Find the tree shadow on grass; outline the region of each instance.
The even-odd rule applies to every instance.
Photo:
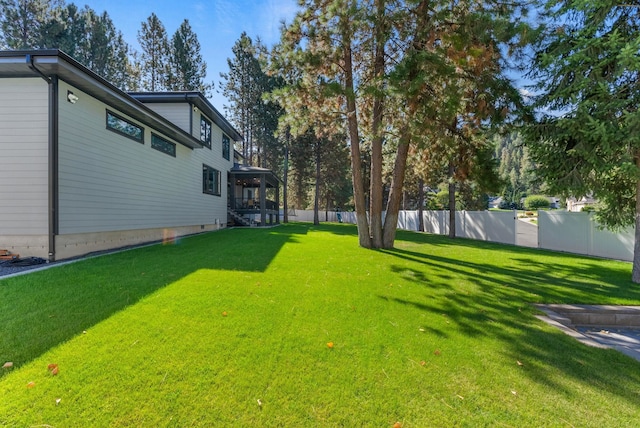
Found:
[[[284,245],[297,242],[296,236],[307,233],[305,226],[293,226],[266,229],[237,229],[199,235],[181,239],[172,245],[155,245],[79,261],[16,277],[0,279],[0,364],[10,360],[17,367],[31,361],[55,346],[68,340],[147,296],[200,269],[264,272]],[[8,370],[0,370],[0,378],[6,374]]]
[[[555,331],[534,317],[537,312],[531,303],[609,303],[620,301],[630,304],[640,301],[640,290],[630,282],[630,270],[622,263],[613,263],[575,256],[493,245],[481,245],[488,252],[474,261],[464,257],[474,252],[464,252],[452,257],[429,253],[430,242],[420,250],[393,249],[381,251],[403,261],[391,266],[393,272],[425,288],[425,294],[409,298],[379,296],[387,301],[410,306],[437,316],[445,315],[460,333],[472,338],[490,337],[499,342],[506,353],[515,361],[525,361],[524,372],[534,381],[569,395],[575,393],[557,373],[561,371],[565,377],[615,394],[632,403],[637,403],[637,386],[640,382],[640,363],[615,351],[586,347],[560,331]],[[463,246],[478,248],[472,243],[464,242]],[[448,244],[453,248],[459,244],[457,240]]]
[[[491,261],[491,251],[498,256],[505,253],[503,248],[495,247],[489,250],[486,262],[440,256],[402,249],[381,250],[386,253],[424,266],[427,271],[436,273],[440,280],[451,279],[452,275],[460,275],[475,283],[486,292],[496,293],[496,285],[508,288],[510,297],[514,294],[512,290],[520,290],[531,303],[599,303],[615,301],[640,302],[640,288],[632,284],[629,270],[625,269],[623,263],[608,265],[589,259],[585,259],[575,256],[536,253],[529,249],[530,257],[524,257],[522,251],[507,252],[506,260],[499,264]],[[423,271],[413,276],[426,278],[427,274]],[[431,285],[436,284],[432,276],[430,281],[422,281]],[[538,259],[542,255],[544,260]]]
[[[548,326],[534,317],[537,312],[531,303],[623,303],[632,304],[640,301],[640,289],[630,282],[630,267],[626,264],[556,252],[464,239],[453,239],[443,236],[398,230],[397,241],[404,248],[380,251],[398,259],[398,263],[391,264],[391,270],[405,280],[413,282],[425,289],[425,294],[401,298],[390,293],[377,296],[388,303],[409,306],[439,317],[445,316],[460,334],[479,339],[488,338],[500,344],[500,353],[515,364],[518,360],[522,363],[521,370],[533,381],[569,398],[580,398],[574,386],[569,385],[568,381],[586,384],[592,389],[602,389],[634,405],[638,403],[637,387],[640,383],[640,363],[616,351],[591,348]],[[317,228],[339,235],[355,235],[357,231],[354,225],[323,225]],[[422,327],[428,333],[443,338],[450,338],[453,332],[427,325]],[[473,258],[463,258],[458,250],[468,250]],[[438,254],[429,253],[429,248],[436,249]]]

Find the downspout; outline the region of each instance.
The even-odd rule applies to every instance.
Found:
[[[192,137],[193,135],[193,112],[194,106],[189,99],[187,94],[185,94],[185,99],[187,102],[189,106],[189,133]]]
[[[48,84],[48,192],[48,251],[49,261],[55,261],[56,257],[55,238],[59,231],[58,212],[58,123],[58,77],[54,76],[48,77],[37,68],[34,63],[34,57],[27,53],[26,58],[29,68],[45,80]]]

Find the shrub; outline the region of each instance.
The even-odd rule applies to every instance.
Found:
[[[515,202],[511,202],[506,200],[502,200],[498,207],[498,208],[503,209],[509,209],[513,210],[520,209],[519,205]]]
[[[525,210],[536,210],[542,208],[550,208],[550,202],[548,198],[542,195],[532,195],[525,198],[524,204]]]

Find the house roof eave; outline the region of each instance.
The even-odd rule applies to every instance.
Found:
[[[230,174],[232,177],[245,178],[256,177],[261,176],[265,176],[268,183],[275,187],[282,184],[282,180],[271,170],[264,168],[242,165],[236,165],[230,170]]]
[[[242,141],[242,136],[220,112],[204,97],[202,93],[195,91],[173,91],[171,92],[129,92],[130,95],[141,102],[152,102],[163,103],[182,102],[187,101],[196,107],[206,115],[212,119],[214,123],[222,129],[225,134],[235,141]]]
[[[7,51],[0,51],[0,77],[26,77],[39,76],[48,78],[55,76],[132,118],[159,131],[183,145],[192,149],[205,147],[201,142],[171,122],[126,93],[119,89],[60,50],[45,50]]]

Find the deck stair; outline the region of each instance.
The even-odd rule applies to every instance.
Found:
[[[9,251],[4,249],[0,249],[0,260],[12,260],[20,258],[18,254],[13,254]]]
[[[235,211],[230,208],[228,208],[228,222],[230,226],[240,225],[243,226],[251,226],[251,225],[250,221]]]

